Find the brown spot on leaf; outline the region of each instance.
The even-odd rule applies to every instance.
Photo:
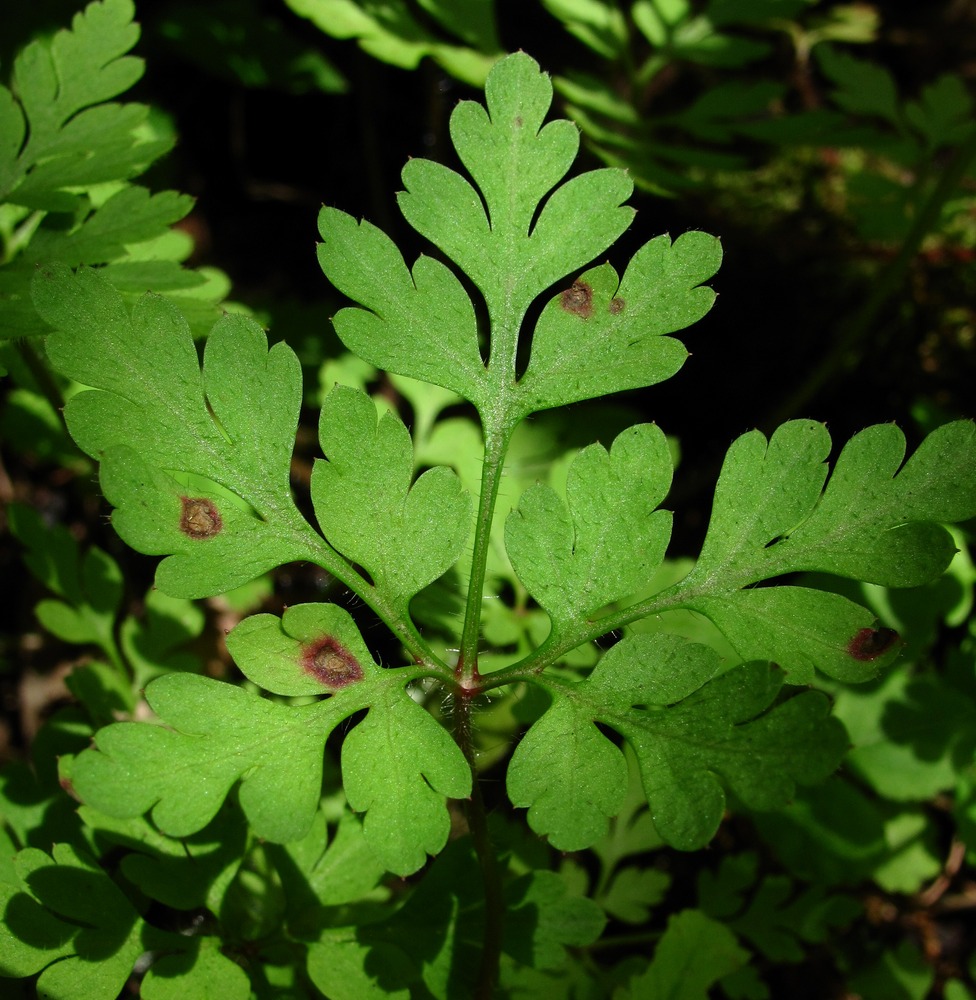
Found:
[[[516,127],[519,128],[523,127],[524,123],[522,116],[518,115],[514,121]]]
[[[566,311],[574,313],[584,319],[590,318],[593,311],[593,295],[592,288],[588,283],[578,280],[569,288],[563,291],[560,296],[560,305]]]
[[[888,628],[875,629],[865,628],[858,631],[848,644],[848,653],[856,660],[869,662],[879,658],[891,650],[900,640],[900,636],[895,630]]]
[[[332,636],[325,636],[304,646],[301,659],[303,670],[329,689],[338,689],[363,679],[363,670],[357,659],[345,646]]]
[[[613,298],[609,304],[609,312],[614,315],[617,315],[623,311],[625,307],[625,300],[618,298]]]
[[[181,496],[182,510],[180,520],[180,530],[190,538],[198,540],[208,539],[217,535],[222,529],[222,517],[213,502],[205,498],[190,498]]]

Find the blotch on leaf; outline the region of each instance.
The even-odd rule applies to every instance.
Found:
[[[190,538],[199,540],[208,539],[216,536],[222,529],[222,517],[213,502],[205,498],[191,498],[183,496],[181,500],[182,508],[180,520],[180,530]]]
[[[570,288],[563,291],[560,296],[560,305],[566,311],[574,313],[584,319],[588,318],[592,315],[593,309],[592,301],[593,297],[592,287],[588,283],[577,280]]]
[[[888,628],[873,629],[865,628],[857,632],[848,645],[848,652],[855,659],[861,661],[872,661],[882,656],[891,650],[900,640],[900,636],[895,630]]]
[[[358,660],[348,649],[333,636],[325,636],[303,646],[301,661],[304,671],[330,689],[339,689],[361,680],[363,676],[363,670]]]
[[[622,312],[625,307],[625,300],[618,298],[613,298],[610,302],[608,307],[609,311],[612,315],[617,315]]]

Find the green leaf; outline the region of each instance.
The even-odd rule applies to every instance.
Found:
[[[902,802],[924,802],[954,787],[963,768],[972,762],[976,741],[976,703],[962,691],[933,674],[917,676],[908,665],[900,665],[869,690],[844,690],[837,692],[835,713],[848,729],[853,746],[846,763],[854,773],[885,798]]]
[[[247,829],[238,809],[223,809],[202,832],[180,839],[166,837],[144,818],[115,819],[83,805],[79,811],[87,827],[94,831],[96,843],[130,848],[119,864],[122,874],[149,897],[175,909],[190,910],[205,906],[215,913],[219,913],[227,890],[241,863],[247,840]]]
[[[447,843],[451,822],[443,797],[466,798],[471,792],[471,771],[458,746],[434,718],[399,689],[389,686],[374,699],[370,713],[346,736],[342,750],[343,785],[351,808],[365,813],[364,833],[371,848],[390,871],[406,876],[424,865],[427,853],[437,854]]]
[[[322,406],[319,434],[326,461],[316,461],[311,480],[312,499],[322,532],[335,548],[368,572],[376,586],[405,608],[410,597],[445,573],[458,558],[471,530],[471,504],[455,472],[442,466],[427,471],[411,485],[414,465],[410,436],[399,417],[389,411],[378,421],[373,400],[358,390],[336,385]]]
[[[333,726],[362,705],[341,697],[298,708],[269,702],[234,686],[191,675],[171,674],[152,682],[145,693],[150,706],[171,728],[143,723],[119,723],[98,731],[94,749],[81,753],[71,764],[69,779],[79,798],[99,811],[120,819],[134,818],[152,809],[153,823],[169,837],[187,837],[201,830],[211,821],[232,786],[243,777],[240,801],[256,834],[280,843],[305,835],[317,809],[321,790],[322,747]]]
[[[778,672],[760,663],[746,664],[721,675],[719,656],[708,647],[685,643],[671,635],[637,635],[621,641],[606,653],[587,680],[574,684],[550,678],[543,680],[555,703],[529,731],[514,753],[508,772],[509,797],[516,806],[530,807],[529,824],[558,848],[574,850],[593,842],[606,827],[606,817],[618,808],[626,787],[626,771],[621,754],[597,728],[597,721],[618,731],[635,750],[655,827],[665,841],[683,850],[698,849],[715,834],[725,807],[724,784],[748,807],[765,811],[790,800],[796,783],[809,784],[822,780],[837,766],[847,745],[842,725],[827,717],[827,698],[816,692],[805,692],[773,705],[783,681]],[[584,778],[573,778],[574,765]],[[604,763],[591,767],[589,761],[599,759]],[[554,763],[565,755],[569,764]],[[611,772],[611,760],[620,760]]]
[[[451,117],[451,137],[461,159],[481,194],[458,174],[428,160],[412,159],[402,171],[406,190],[398,200],[406,220],[456,262],[481,290],[494,324],[520,320],[528,304],[548,286],[606,249],[632,221],[634,210],[620,206],[633,188],[627,177],[617,170],[590,171],[555,187],[570,168],[578,150],[578,132],[569,122],[558,120],[542,125],[552,99],[552,84],[530,57],[520,52],[496,64],[485,85],[487,108],[468,100],[458,105]]]
[[[389,371],[441,385],[477,403],[487,398],[487,382],[478,343],[475,313],[469,297],[454,274],[439,261],[423,255],[409,272],[397,248],[383,232],[364,220],[360,223],[337,209],[323,208],[319,216],[319,230],[324,242],[318,247],[318,260],[332,285],[365,307],[340,309],[333,320],[337,334],[346,346],[368,362]]]
[[[693,571],[671,591],[680,606],[700,611],[720,627],[743,658],[773,658],[800,683],[811,680],[814,667],[843,680],[864,680],[897,655],[898,636],[890,630],[876,628],[874,615],[843,597],[792,586],[741,591],[748,585],[798,571],[820,571],[889,586],[916,586],[934,579],[949,565],[956,547],[941,522],[961,521],[976,513],[976,486],[966,471],[976,465],[976,429],[966,420],[948,424],[930,433],[906,462],[904,436],[894,425],[877,425],[858,433],[845,447],[824,490],[830,441],[824,426],[810,421],[790,421],[779,428],[768,441],[757,430],[742,436],[730,447],[717,485],[711,519],[702,551]]]
[[[37,981],[37,995],[55,997],[64,1000],[115,1000],[125,984],[138,957],[146,950],[143,922],[125,895],[93,861],[80,857],[70,846],[55,844],[52,857],[32,847],[16,855],[15,866],[26,892],[11,897],[6,908],[5,934],[16,975],[31,974],[22,970],[34,965],[32,972],[44,967]],[[35,961],[27,961],[32,952]]]
[[[894,79],[888,70],[877,64],[848,55],[827,44],[821,44],[816,47],[816,55],[820,68],[837,87],[831,95],[833,101],[846,110],[858,114],[881,117],[899,128],[901,123],[898,95]]]
[[[671,513],[655,510],[670,489],[672,469],[670,452],[665,436],[655,424],[634,425],[617,436],[609,452],[597,443],[578,453],[569,472],[566,487],[568,510],[552,488],[540,483],[526,491],[505,525],[505,544],[514,569],[531,594],[551,616],[556,632],[565,624],[591,618],[604,606],[644,588],[663,558],[671,530]]]
[[[648,386],[668,379],[679,370],[688,354],[682,343],[664,336],[694,324],[708,312],[715,299],[714,291],[700,285],[715,273],[721,260],[721,246],[715,238],[699,232],[687,232],[672,243],[668,235],[650,241],[634,255],[622,281],[608,263],[583,273],[573,284],[547,303],[535,331],[529,365],[519,385],[520,398],[527,411],[553,407],[622,390]]]
[[[62,265],[39,269],[33,288],[37,310],[57,330],[48,340],[48,356],[61,372],[97,390],[75,394],[64,410],[69,429],[83,450],[101,461],[101,482],[106,496],[116,508],[112,522],[124,540],[142,552],[170,555],[159,565],[157,585],[172,596],[196,597],[225,592],[282,563],[329,553],[296,509],[290,493],[290,465],[301,395],[301,372],[296,356],[284,343],[268,349],[264,332],[253,320],[229,314],[219,320],[207,342],[202,371],[190,332],[175,306],[157,296],[145,295],[130,315],[117,292],[93,271],[84,269],[74,275]]]
[[[156,960],[148,970],[141,984],[140,993],[141,1000],[182,1000],[191,995],[196,1000],[248,1000],[252,995],[250,978],[241,966],[220,952],[218,942],[215,938],[195,937],[192,949],[178,954],[166,955]]]
[[[24,560],[36,577],[63,600],[42,600],[34,609],[42,626],[63,641],[79,644],[91,643],[100,646],[117,669],[121,670],[121,662],[114,634],[115,624],[122,598],[122,573],[116,561],[98,547],[92,547],[82,555],[77,542],[66,528],[60,525],[46,525],[36,511],[23,505],[10,505],[8,516],[12,533],[29,548]]]
[[[145,694],[150,705],[167,727],[125,722],[100,730],[94,748],[76,757],[68,775],[75,793],[98,811],[126,820],[152,810],[152,821],[169,837],[189,837],[209,823],[233,785],[241,780],[240,803],[256,835],[280,844],[306,837],[315,817],[321,793],[323,746],[334,726],[367,707],[367,716],[346,735],[342,753],[343,783],[351,807],[367,813],[363,831],[371,848],[389,870],[406,876],[445,845],[451,824],[444,797],[465,798],[471,791],[471,772],[461,752],[445,730],[403,690],[417,671],[381,669],[371,658],[348,613],[324,604],[290,608],[281,622],[266,614],[245,620],[228,640],[246,673],[275,690],[306,694],[335,692],[329,699],[305,706],[289,706],[259,698],[242,689],[192,675],[166,675],[150,684]]]
[[[750,955],[739,946],[732,931],[697,910],[684,910],[670,918],[664,935],[658,943],[651,963],[644,974],[631,981],[628,991],[620,993],[622,997],[649,998],[656,1000],[707,1000],[710,988],[717,982],[747,964]]]
[[[481,86],[495,57],[471,48],[452,44],[430,30],[419,20],[405,0],[386,0],[382,4],[360,3],[355,0],[287,0],[288,6],[297,14],[309,19],[324,32],[336,38],[356,38],[363,50],[373,57],[404,69],[414,69],[425,56],[429,56],[459,79],[473,86]],[[491,0],[418,0],[424,12],[455,34],[490,53],[497,50]]]
[[[19,98],[22,112],[4,88],[0,93],[0,121],[7,126],[0,131],[11,137],[0,149],[0,198],[30,207],[69,211],[79,197],[65,188],[125,178],[139,171],[168,148],[169,142],[147,141],[136,133],[149,111],[141,106],[103,104],[132,86],[143,74],[142,60],[126,55],[139,37],[139,27],[132,23],[134,8],[130,0],[100,0],[74,16],[71,29],[57,32],[50,40],[34,40],[17,55],[13,68],[13,90]],[[27,141],[21,150],[25,118]]]
[[[487,109],[471,101],[461,102],[451,117],[451,137],[475,185],[447,166],[413,158],[404,169],[400,207],[406,219],[462,269],[482,293],[492,325],[491,360],[487,371],[480,351],[474,309],[458,279],[445,265],[423,256],[409,273],[393,243],[374,227],[329,208],[321,212],[319,261],[330,282],[364,307],[342,309],[335,319],[336,331],[347,346],[369,362],[399,374],[430,381],[459,393],[486,414],[512,393],[519,327],[533,298],[604,251],[630,223],[634,210],[620,206],[633,187],[621,170],[593,170],[560,184],[578,151],[578,132],[568,121],[542,123],[552,101],[552,85],[531,58],[520,53],[498,62],[486,82]],[[714,250],[702,250],[702,240],[693,233],[672,256],[670,240],[654,245],[639,259],[630,280],[636,283],[642,269],[679,285],[707,258],[717,265]],[[699,317],[711,293],[703,292],[685,303],[677,287],[648,295],[646,305],[665,306],[670,318],[653,331],[661,334],[674,317]],[[541,379],[539,390],[515,395],[511,405],[523,412],[560,403],[547,379],[548,353],[532,370],[532,382]],[[678,344],[661,348],[668,357],[643,366],[640,374],[658,380],[676,371],[685,353]],[[618,301],[609,335],[622,342],[633,336],[633,326],[618,311]],[[572,399],[647,382],[630,379],[606,389],[607,377],[590,382],[583,395],[571,395]],[[636,292],[632,312],[639,323],[644,295]],[[548,323],[540,332],[545,353]]]

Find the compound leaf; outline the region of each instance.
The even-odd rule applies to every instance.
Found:
[[[580,140],[575,126],[562,119],[542,125],[552,100],[552,84],[531,57],[520,52],[497,63],[484,86],[488,110],[478,102],[462,101],[451,115],[450,134],[459,155],[481,194],[453,170],[423,159],[410,160],[401,174],[407,190],[398,199],[406,220],[456,262],[481,290],[494,323],[520,319],[529,303],[545,288],[605,250],[629,225],[635,212],[621,203],[632,193],[632,184],[623,171],[607,169],[584,173],[557,187],[575,158]]]
[[[667,843],[688,851],[705,845],[718,827],[725,805],[724,784],[749,807],[765,811],[788,801],[797,782],[807,784],[822,780],[836,767],[847,745],[842,725],[827,718],[828,700],[818,692],[804,692],[772,707],[783,681],[780,672],[761,663],[745,664],[716,677],[722,663],[710,647],[687,643],[671,635],[635,635],[609,649],[587,680],[575,683],[545,679],[554,702],[518,747],[509,766],[509,795],[516,806],[530,806],[529,823],[560,849],[580,849],[580,812],[586,817],[585,828],[601,834],[607,825],[598,818],[606,794],[585,767],[576,790],[561,769],[556,771],[556,781],[544,782],[539,775],[550,774],[552,759],[568,743],[584,746],[591,755],[598,740],[606,742],[600,757],[620,756],[621,764],[614,769],[624,776],[616,809],[626,789],[626,769],[619,752],[596,727],[597,722],[615,729],[628,740],[635,751],[655,827]],[[562,738],[559,744],[545,738],[554,734]],[[548,718],[555,711],[557,725]],[[541,737],[532,736],[541,725]]]
[[[447,571],[460,555],[471,528],[471,503],[454,471],[442,466],[427,471],[411,486],[414,462],[410,436],[399,416],[389,411],[377,421],[375,404],[363,391],[337,385],[322,404],[319,439],[326,459],[316,461],[311,478],[311,496],[322,532],[335,548],[369,572],[375,584],[404,606],[414,594]]]
[[[98,731],[94,748],[75,757],[66,775],[83,802],[112,817],[127,819],[152,810],[153,823],[169,837],[187,837],[203,829],[213,818],[233,785],[240,780],[240,803],[256,835],[280,844],[303,838],[313,824],[320,802],[324,743],[336,725],[367,707],[367,715],[346,735],[342,753],[343,784],[350,806],[365,813],[364,834],[371,849],[389,871],[409,875],[445,845],[450,826],[444,796],[463,798],[470,793],[471,773],[462,753],[444,729],[403,690],[417,675],[416,669],[383,670],[373,660],[347,611],[331,605],[301,605],[290,608],[280,620],[268,614],[245,619],[228,637],[228,645],[249,679],[273,691],[293,695],[332,694],[327,699],[297,707],[263,699],[238,687],[191,675],[166,675],[148,685],[146,699],[164,724],[120,723]]]
[[[64,265],[49,265],[36,273],[33,291],[37,310],[57,331],[48,339],[48,355],[61,372],[95,389],[74,395],[64,410],[69,429],[82,449],[101,461],[101,480],[106,497],[117,508],[112,520],[121,537],[139,551],[170,556],[159,565],[157,584],[172,596],[199,597],[224,592],[248,581],[271,567],[328,550],[296,510],[290,491],[290,464],[301,398],[301,374],[298,360],[285,343],[268,349],[264,331],[251,319],[229,314],[217,322],[207,342],[202,371],[188,327],[175,306],[158,296],[145,295],[130,315],[118,293],[101,276],[86,268],[73,275]]]
[[[127,54],[139,37],[139,27],[131,22],[135,11],[131,0],[104,0],[89,5],[74,17],[71,29],[59,31],[49,40],[39,39],[26,46],[14,59],[13,88],[20,105],[6,88],[0,88],[0,122],[5,139],[0,148],[0,198],[17,204],[54,211],[70,211],[80,198],[79,192],[66,189],[129,177],[141,170],[168,148],[169,142],[146,138],[137,131],[148,115],[148,107],[102,103],[130,88],[143,74],[143,61]]]
[[[527,490],[505,524],[506,549],[519,578],[551,617],[556,630],[565,624],[587,619],[604,606],[643,588],[663,557],[670,536],[671,514],[655,510],[671,486],[672,463],[666,437],[655,424],[633,425],[616,438],[609,452],[599,444],[590,445],[578,454],[569,471],[566,487],[568,509],[550,486],[540,483]]]
[[[717,485],[711,519],[702,552],[692,572],[670,594],[678,604],[706,615],[720,628],[743,658],[774,658],[798,683],[810,682],[815,667],[843,681],[865,680],[898,654],[898,636],[889,629],[877,629],[875,616],[844,597],[800,587],[741,589],[791,572],[818,571],[892,587],[917,586],[935,579],[948,565],[956,549],[952,537],[941,523],[964,520],[976,513],[976,486],[968,472],[976,463],[976,430],[971,422],[957,420],[930,433],[906,462],[904,434],[893,425],[876,425],[855,435],[842,450],[828,483],[826,462],[831,440],[822,424],[797,419],[781,426],[768,441],[758,430],[743,435],[730,447]]]

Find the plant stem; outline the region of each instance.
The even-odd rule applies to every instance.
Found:
[[[470,690],[476,687],[478,679],[477,659],[480,634],[484,584],[493,517],[505,455],[516,421],[506,414],[504,406],[498,406],[494,421],[483,417],[485,439],[485,451],[470,580],[467,598],[460,652],[455,675],[462,689]]]
[[[802,385],[768,420],[767,427],[773,428],[800,411],[830,379],[854,369],[863,355],[864,343],[872,332],[879,313],[899,288],[924,239],[937,223],[941,211],[976,158],[976,127],[968,139],[958,148],[954,157],[943,172],[928,198],[917,212],[914,221],[897,254],[884,269],[861,306],[840,329],[833,347]],[[884,347],[883,339],[878,336],[875,348]]]
[[[500,871],[496,854],[489,835],[485,805],[477,773],[471,727],[471,698],[463,691],[456,696],[454,718],[455,738],[467,760],[472,774],[472,794],[466,808],[469,827],[481,870],[483,882],[485,919],[480,968],[473,1000],[491,1000],[498,978],[503,936],[504,904]]]

